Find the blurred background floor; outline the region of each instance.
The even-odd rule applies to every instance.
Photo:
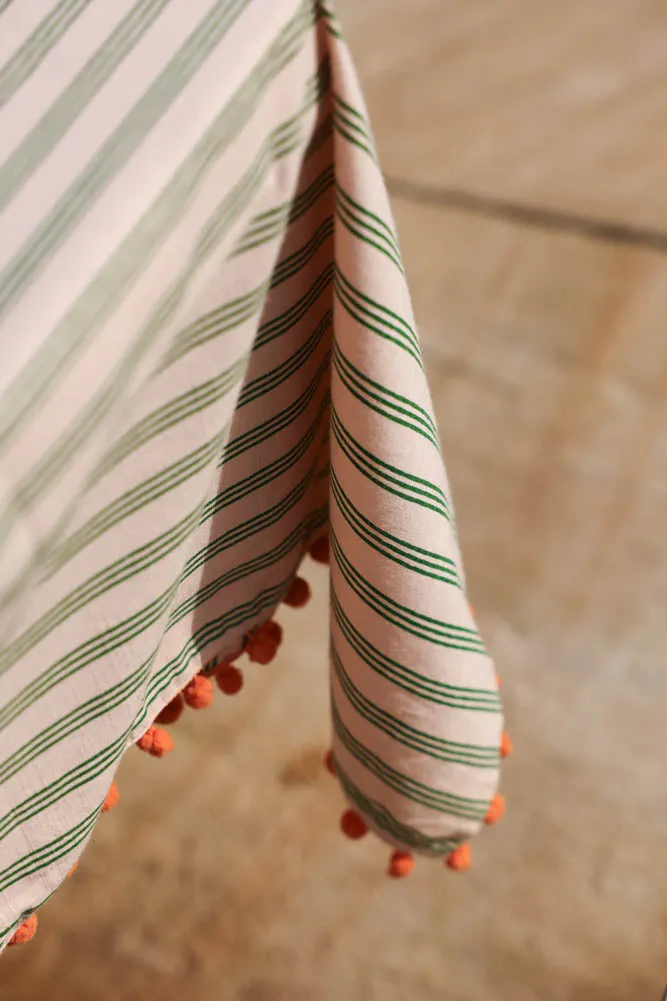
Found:
[[[287,640],[278,662],[251,675],[244,695],[178,724],[176,753],[162,762],[130,754],[118,775],[123,805],[100,824],[78,872],[43,910],[40,934],[30,948],[6,954],[0,968],[1,1001],[126,1001],[198,997],[198,1001],[534,1001],[658,1001],[667,976],[667,803],[665,755],[667,556],[667,258],[660,240],[621,231],[611,240],[576,233],[576,218],[667,231],[667,67],[667,8],[659,1],[481,0],[471,5],[445,0],[340,0],[341,13],[361,74],[394,205],[451,477],[473,601],[503,677],[509,728],[517,747],[502,780],[509,806],[504,823],[477,840],[473,872],[458,878],[436,865],[421,863],[410,881],[397,884],[384,878],[385,854],[375,841],[347,844],[336,833],[341,794],[320,765],[328,734],[326,675],[326,576],[312,569],[316,599],[306,611],[283,613]],[[538,214],[512,220],[505,202],[564,216],[556,226]]]

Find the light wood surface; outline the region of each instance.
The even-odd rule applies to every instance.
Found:
[[[653,227],[667,228],[667,131],[664,127],[667,98],[667,6],[659,0],[475,0],[469,3],[447,0],[344,0],[338,4],[359,64],[384,168],[389,175],[440,183]]]

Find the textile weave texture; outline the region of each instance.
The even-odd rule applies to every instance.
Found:
[[[392,217],[355,71],[331,8],[311,0],[0,0],[0,943],[56,889],[87,844],[119,762],[163,708],[209,660],[235,652],[248,630],[270,619],[313,540],[328,532],[331,546],[330,671],[333,757],[345,795],[381,838],[398,848],[442,856],[478,830],[497,786],[502,717],[494,670],[469,610],[449,489]]]

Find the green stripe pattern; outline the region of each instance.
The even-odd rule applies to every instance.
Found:
[[[137,0],[112,19],[104,0],[50,0],[0,70],[0,345],[13,345],[0,375],[0,931],[0,948],[23,917],[52,895],[91,836],[118,762],[170,699],[205,665],[238,649],[246,632],[273,616],[312,541],[328,531],[331,541],[331,693],[334,755],[343,792],[385,842],[429,854],[444,854],[479,827],[496,784],[502,715],[492,666],[468,610],[454,518],[396,235],[363,102],[335,13],[321,0],[265,0],[268,16],[258,20],[252,0]],[[74,39],[84,48],[61,87],[53,68]],[[35,83],[46,96],[27,123],[19,111]],[[110,23],[108,35],[86,48],[84,23]],[[99,128],[95,150],[81,157],[90,120]],[[165,28],[180,10],[179,37]]]
[[[332,95],[334,162],[345,165],[335,183],[334,336],[330,417],[331,657],[333,742],[336,770],[348,799],[382,838],[398,848],[442,856],[478,830],[497,786],[502,714],[494,671],[468,606],[452,507],[440,455],[440,444],[393,224],[370,127],[351,62],[332,9],[325,18],[333,52]]]

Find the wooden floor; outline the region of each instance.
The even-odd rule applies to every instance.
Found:
[[[395,208],[455,496],[473,602],[503,676],[509,726],[517,748],[503,779],[509,806],[504,823],[478,840],[474,871],[460,878],[425,862],[405,884],[384,879],[385,852],[371,841],[352,846],[337,837],[340,792],[319,765],[327,737],[325,574],[313,571],[317,599],[307,612],[285,612],[286,649],[238,701],[229,700],[176,728],[177,752],[162,763],[131,754],[120,771],[122,806],[103,820],[77,874],[43,911],[40,935],[29,949],[11,951],[0,963],[1,1001],[181,1001],[659,1001],[667,977],[667,287],[667,7],[662,0],[475,0],[341,0],[340,7],[362,78]]]

